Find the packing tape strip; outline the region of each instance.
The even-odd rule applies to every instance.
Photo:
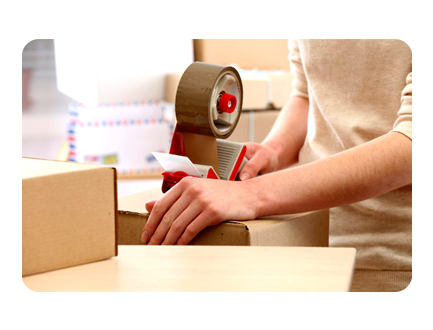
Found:
[[[241,112],[243,96],[242,82],[239,73],[232,67],[223,66],[199,62],[194,62],[186,69],[181,78],[177,90],[175,102],[175,108],[177,123],[184,132],[194,133],[213,136],[217,138],[227,139],[230,136],[238,123]],[[217,104],[222,93],[227,93],[236,97],[236,109],[231,113],[227,113],[219,111]]]

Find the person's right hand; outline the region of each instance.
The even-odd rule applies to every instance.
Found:
[[[245,157],[249,160],[240,172],[239,177],[241,181],[247,180],[256,176],[260,173],[260,174],[264,174],[276,171],[278,168],[278,156],[276,151],[269,147],[261,144],[253,143],[249,142],[244,144],[247,146]]]

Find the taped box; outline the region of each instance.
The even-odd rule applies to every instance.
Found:
[[[215,226],[208,227],[201,232],[191,241],[190,245],[231,245],[254,246],[310,246],[327,247],[329,243],[328,239],[329,233],[329,209],[305,213],[268,217],[254,220],[242,221],[227,221]],[[159,198],[162,194],[160,187],[150,190],[119,198],[118,217],[118,245],[144,245],[141,241],[141,233],[149,215],[145,208],[145,202]]]
[[[131,176],[143,177],[161,174],[162,168],[150,152],[169,152],[174,126],[174,108],[172,104],[156,100],[158,101],[115,103],[104,103],[91,107],[76,103],[70,104],[70,119],[68,131],[69,153],[68,160],[83,163],[114,166],[117,170],[120,177]]]
[[[116,227],[117,215],[117,192],[116,171],[113,167],[28,158],[22,158],[22,276],[30,275],[106,259],[117,255]]]

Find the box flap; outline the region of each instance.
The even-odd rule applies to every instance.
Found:
[[[296,246],[321,246],[325,247],[329,246],[329,209],[315,211],[302,213],[273,216],[268,216],[264,218],[259,218],[255,220],[243,221],[238,221],[238,223],[244,223],[247,227],[250,233],[251,245],[273,245]]]
[[[108,166],[87,164],[72,162],[40,159],[34,158],[22,157],[22,179],[25,179],[37,177],[64,173],[71,172],[88,170],[98,168],[106,167]]]

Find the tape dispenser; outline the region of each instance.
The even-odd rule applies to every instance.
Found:
[[[162,189],[164,194],[183,178],[189,176],[212,179],[235,180],[239,172],[247,161],[245,156],[246,146],[240,143],[225,140],[232,134],[240,118],[243,96],[242,82],[239,73],[233,67],[216,65],[200,62],[194,62],[184,72],[179,82],[175,100],[176,125],[174,131],[169,154],[153,152],[152,153],[164,169]]]

